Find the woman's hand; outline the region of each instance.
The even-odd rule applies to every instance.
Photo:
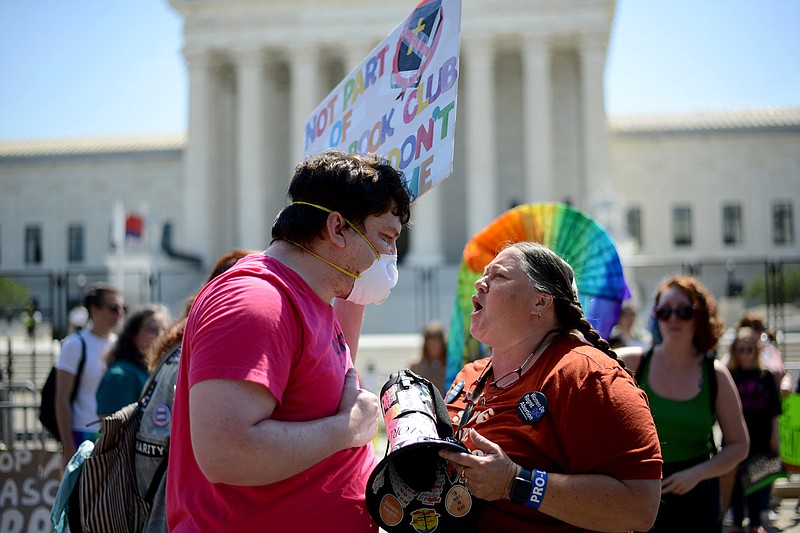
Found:
[[[692,467],[675,473],[666,478],[662,482],[662,494],[672,493],[678,495],[684,495],[694,488],[702,479],[694,470]]]
[[[471,440],[475,447],[470,453],[463,453],[441,450],[438,454],[449,461],[455,466],[465,485],[474,496],[487,501],[508,498],[510,486],[520,467],[509,458],[498,445],[485,438],[473,429],[468,429],[464,440]]]

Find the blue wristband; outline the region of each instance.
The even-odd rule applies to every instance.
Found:
[[[530,495],[524,505],[534,509],[538,509],[543,499],[547,484],[548,478],[548,474],[543,471],[534,469],[532,477],[532,487]]]

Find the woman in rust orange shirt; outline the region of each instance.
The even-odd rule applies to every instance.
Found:
[[[583,317],[571,267],[548,248],[534,243],[515,243],[499,253],[476,283],[470,334],[492,348],[492,356],[467,365],[456,378],[447,399],[449,412],[458,437],[472,453],[439,452],[454,465],[471,494],[484,501],[478,531],[517,531],[536,526],[536,532],[645,531],[651,527],[658,511],[662,460],[656,431],[646,398],[603,339]]]

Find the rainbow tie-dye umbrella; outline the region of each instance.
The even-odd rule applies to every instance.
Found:
[[[630,296],[615,244],[605,229],[583,212],[561,203],[537,203],[518,206],[501,215],[472,237],[465,247],[459,271],[454,309],[452,313],[448,344],[446,382],[451,383],[460,369],[469,362],[488,355],[488,348],[470,335],[470,314],[473,309],[472,296],[475,292],[474,284],[486,266],[507,243],[531,241],[545,245],[570,264],[575,272],[580,302],[587,319],[604,338],[608,337],[619,316],[622,302]]]

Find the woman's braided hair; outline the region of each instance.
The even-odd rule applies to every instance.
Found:
[[[550,249],[538,243],[528,241],[515,243],[509,246],[519,252],[524,259],[522,267],[535,289],[554,296],[554,307],[557,319],[562,331],[566,332],[575,331],[579,332],[588,343],[606,354],[611,358],[618,361],[621,366],[625,368],[624,362],[619,359],[608,343],[585,318],[577,293],[577,287],[573,270],[570,265]]]

